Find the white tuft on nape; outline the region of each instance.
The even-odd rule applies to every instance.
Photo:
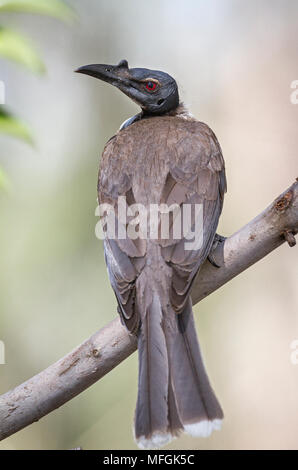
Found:
[[[218,419],[214,419],[216,420],[210,421],[206,420],[199,422],[191,424],[185,424],[184,427],[185,432],[189,434],[194,437],[207,437],[215,430],[220,430],[221,426],[222,420]]]

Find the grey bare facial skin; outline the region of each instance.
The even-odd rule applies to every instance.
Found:
[[[129,68],[127,60],[121,60],[117,66],[102,64],[94,64],[83,66],[77,69],[76,72],[88,75],[97,78],[114,86],[120,90],[140,106],[144,113],[155,115],[165,114],[179,105],[179,97],[177,83],[171,76],[164,72],[142,68]],[[154,90],[150,91],[146,85],[152,81]]]

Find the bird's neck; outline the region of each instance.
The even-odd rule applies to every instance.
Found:
[[[187,108],[184,104],[185,103],[180,102],[176,108],[172,109],[171,110],[164,113],[158,114],[153,114],[144,110],[140,113],[141,115],[141,119],[146,118],[165,116],[175,116],[184,115],[182,116],[190,115],[190,114]]]
[[[174,109],[165,114],[171,116],[180,116],[184,118],[191,118],[192,116],[185,104],[182,102],[180,102],[178,106]]]
[[[184,119],[193,119],[193,117],[185,105],[181,102],[176,108],[166,113],[160,114],[152,114],[148,113],[143,110],[139,113],[132,117],[128,119],[121,125],[119,130],[122,130],[126,128],[135,122],[144,119],[154,118],[162,116],[175,116],[180,117]]]

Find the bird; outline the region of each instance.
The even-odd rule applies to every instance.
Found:
[[[211,254],[218,236],[216,232],[226,190],[225,165],[220,145],[214,133],[209,126],[193,117],[180,99],[177,82],[173,77],[162,71],[143,68],[130,68],[126,59],[116,65],[92,64],[79,67],[76,72],[94,77],[114,86],[130,98],[141,108],[139,113],[125,121],[117,132],[105,145],[101,160],[98,181],[98,204],[112,206],[117,231],[106,230],[104,241],[105,260],[110,281],[116,297],[120,319],[131,335],[137,337],[138,353],[138,391],[134,422],[134,437],[139,448],[154,449],[164,446],[183,432],[196,437],[208,437],[213,430],[219,430],[223,419],[223,412],[206,373],[197,337],[190,294],[193,282],[201,266]],[[151,229],[149,222],[141,227],[140,219],[135,220],[135,226],[143,236],[135,237],[126,236],[135,211],[135,207],[149,208],[163,206],[170,207],[174,204],[184,215],[184,209],[188,207],[192,210],[197,206],[201,208],[200,217],[190,216],[188,229],[179,237],[173,233],[174,222],[181,228],[183,221],[173,213],[169,221],[170,231],[162,238],[160,231],[162,213],[157,220],[158,229],[154,236],[150,237]],[[186,247],[189,230],[198,235],[200,242]],[[125,221],[120,213],[120,198],[123,202],[129,219]]]

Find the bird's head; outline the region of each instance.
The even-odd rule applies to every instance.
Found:
[[[176,82],[171,76],[164,72],[142,68],[129,68],[127,60],[121,60],[118,65],[93,64],[79,67],[76,72],[92,76],[114,85],[118,88],[140,106],[145,113],[159,115],[166,113],[176,108],[179,104],[178,88]]]

